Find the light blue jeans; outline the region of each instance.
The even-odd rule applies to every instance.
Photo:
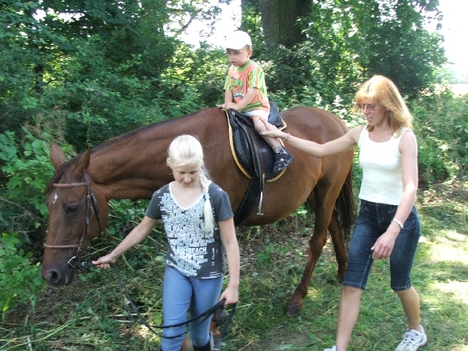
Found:
[[[379,237],[385,232],[393,219],[397,209],[395,205],[380,204],[367,201],[361,199],[359,213],[352,236],[348,253],[348,262],[347,269],[343,285],[354,287],[365,290],[368,278],[373,261],[371,248]],[[395,291],[400,291],[408,289],[412,285],[411,280],[411,272],[416,250],[420,235],[420,224],[416,208],[414,206],[412,210],[404,224],[404,229],[400,231],[395,243],[390,259],[390,272],[391,288]]]
[[[213,306],[218,302],[222,287],[223,279],[222,277],[211,279],[201,279],[185,276],[176,269],[172,267],[166,267],[165,272],[163,288],[163,303],[164,325],[170,325],[182,323],[201,314]],[[197,320],[189,324],[190,335],[193,345],[200,347],[205,346],[210,340],[210,329],[211,316],[210,316],[200,323],[203,318]],[[176,338],[167,338],[184,333],[185,325],[180,327],[168,328],[163,329],[163,337],[160,348],[164,351],[180,351],[185,336],[182,335]],[[190,311],[190,317],[187,319],[187,311]]]

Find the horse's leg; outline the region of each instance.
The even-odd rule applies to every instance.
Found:
[[[320,200],[307,199],[307,201],[312,208],[315,208],[315,222],[313,234],[309,240],[308,255],[307,263],[300,282],[297,286],[292,296],[288,302],[286,309],[286,315],[290,317],[299,316],[302,305],[302,299],[307,295],[311,277],[314,269],[319,258],[326,243],[328,227],[330,222],[334,206],[334,201],[330,201],[324,193],[318,190],[318,186],[314,190],[315,194],[315,198]]]
[[[216,314],[213,314],[210,326],[210,331],[211,337],[213,340],[214,345],[218,345],[222,342],[221,335],[216,319]],[[193,345],[189,336],[186,336],[182,345],[180,351],[193,351]]]
[[[332,241],[338,266],[338,270],[337,274],[339,282],[343,282],[346,271],[348,254],[347,249],[345,246],[342,229],[339,223],[337,215],[335,211],[333,212],[329,227],[329,231]]]
[[[186,336],[182,345],[180,351],[193,351],[193,346],[191,340],[189,336]]]

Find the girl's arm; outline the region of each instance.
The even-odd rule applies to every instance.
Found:
[[[105,256],[101,257],[97,260],[92,263],[96,265],[101,268],[109,268],[111,263],[115,263],[116,259],[121,255],[131,248],[144,240],[149,234],[157,222],[157,220],[152,219],[146,216],[145,216],[141,222],[127,235],[124,239],[112,252]]]
[[[286,140],[287,144],[296,148],[313,156],[320,157],[328,156],[340,153],[351,149],[357,145],[361,133],[365,126],[359,126],[350,130],[344,135],[339,138],[330,141],[323,144],[321,144],[294,136],[279,130],[276,127],[267,125],[268,131],[259,134],[270,137],[274,137],[282,139],[284,141]]]
[[[239,297],[238,290],[240,282],[240,256],[233,218],[227,220],[218,222],[218,224],[226,251],[229,273],[229,283],[227,287],[221,295],[220,300],[224,298],[226,299],[226,304],[232,304],[237,302]]]
[[[403,225],[411,212],[416,200],[418,184],[417,144],[414,132],[406,131],[401,138],[399,146],[399,150],[402,156],[402,176],[403,194],[394,217],[397,220],[391,222],[387,230],[376,242],[373,248],[374,252],[373,257],[378,259],[382,258],[385,259],[391,256],[395,241],[401,230],[398,220]]]

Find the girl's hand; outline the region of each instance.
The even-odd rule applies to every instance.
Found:
[[[225,299],[225,305],[228,305],[233,304],[238,302],[239,295],[238,294],[238,289],[233,287],[228,286],[221,295],[219,299],[220,300]]]
[[[115,263],[116,259],[110,254],[108,254],[108,255],[100,257],[98,260],[94,261],[91,262],[98,267],[103,269],[107,269],[110,268],[110,264],[113,263]]]

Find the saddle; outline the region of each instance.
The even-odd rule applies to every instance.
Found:
[[[275,175],[272,170],[274,163],[274,154],[272,149],[268,144],[255,130],[251,118],[229,108],[226,113],[228,123],[230,147],[234,159],[237,165],[244,175],[251,180],[241,203],[234,217],[234,221],[236,226],[242,223],[251,212],[254,207],[258,202],[257,215],[263,215],[262,207],[263,201],[263,191],[265,181],[272,182],[280,178],[286,170],[284,170]],[[279,114],[279,110],[276,104],[270,101],[270,114],[268,121],[282,131],[287,125]]]

